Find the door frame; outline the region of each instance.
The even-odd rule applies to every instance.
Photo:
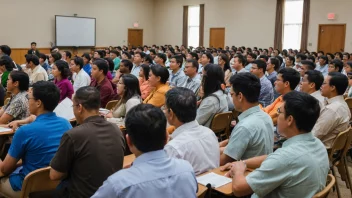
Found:
[[[343,49],[345,50],[346,33],[346,24],[320,24],[318,26],[318,32],[317,51],[319,51],[320,47],[320,30],[322,26],[340,26],[342,25],[344,28],[344,34],[343,41],[344,45]]]
[[[144,42],[143,41],[144,33],[143,29],[129,28],[128,27],[127,38],[128,36],[127,41],[127,46],[129,46],[129,38],[130,40],[129,35],[129,31],[132,30],[141,30],[142,32],[142,46]]]
[[[212,31],[210,30],[215,29],[223,29],[224,31],[224,46],[222,48],[226,47],[225,46],[225,42],[226,32],[226,28],[224,27],[210,27],[209,32],[209,48],[211,43],[211,37],[212,39],[211,35]]]

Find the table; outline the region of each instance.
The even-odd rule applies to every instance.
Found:
[[[223,194],[229,196],[233,195],[232,188],[232,182],[231,182],[227,184],[215,189],[212,189]],[[224,176],[228,171],[222,171],[221,172],[220,167],[217,168],[207,172],[200,175],[198,176],[201,176],[211,172]],[[198,184],[198,191],[203,190],[207,190],[207,187],[200,184]],[[251,169],[247,169],[245,173],[245,177],[246,176],[254,170]]]

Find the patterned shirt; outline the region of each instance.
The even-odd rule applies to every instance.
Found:
[[[195,77],[191,78],[188,76],[187,76],[185,81],[183,85],[179,86],[182,87],[187,88],[191,90],[196,94],[197,94],[201,83],[201,79],[200,75],[196,75]]]
[[[174,75],[170,69],[170,74],[169,78],[170,86],[175,87],[179,87],[183,85],[187,78],[187,77],[181,68],[175,73]]]
[[[263,107],[265,107],[269,105],[273,102],[274,98],[274,91],[271,83],[270,80],[267,79],[267,76],[266,78],[264,74],[260,79],[261,87],[259,99],[259,103],[263,105]]]
[[[28,100],[28,96],[26,91],[22,91],[15,95],[12,95],[10,100],[8,104],[3,107],[4,112],[13,117],[13,120],[20,120],[24,119],[29,116],[29,109]]]

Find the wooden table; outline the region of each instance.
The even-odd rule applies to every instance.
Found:
[[[212,189],[223,194],[229,196],[233,195],[232,188],[232,182],[231,182],[227,184],[222,186],[215,189]],[[221,171],[219,166],[219,168],[214,169],[208,172],[204,173],[198,176],[201,176],[211,172],[224,176],[228,171]],[[200,184],[198,184],[198,191],[205,190],[203,189],[207,190],[207,187]],[[254,171],[251,169],[247,169],[245,173],[245,177],[246,176],[251,172]]]

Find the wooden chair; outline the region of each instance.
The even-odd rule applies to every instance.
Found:
[[[106,109],[111,110],[115,107],[119,100],[111,100],[113,101],[109,101],[106,106]]]
[[[345,98],[345,102],[346,102],[350,110],[352,116],[352,98]],[[352,119],[352,118],[351,117],[351,119]]]
[[[347,187],[350,189],[352,195],[352,184],[349,171],[347,164],[347,160],[346,158],[348,151],[350,148],[352,141],[352,129],[351,127],[348,133],[348,136],[346,141],[345,146],[342,153],[342,158],[340,162],[337,166],[341,176],[341,178],[344,182],[345,181]]]
[[[349,132],[351,129],[351,127],[348,128],[348,129],[342,132],[340,132],[334,141],[328,153],[329,153],[330,169],[334,177],[335,176],[336,178],[336,174],[334,170],[334,166],[338,166],[341,162],[343,158],[343,153],[347,140]],[[335,184],[335,188],[336,186],[338,196],[339,198],[341,197],[339,188],[336,182]]]
[[[240,114],[240,112],[239,112],[234,109],[233,111],[232,109],[233,120],[237,120],[235,121],[238,122],[238,117]]]
[[[6,98],[4,102],[4,106],[8,104],[10,100],[10,98]]]
[[[326,198],[328,195],[332,187],[335,185],[336,181],[334,176],[330,174],[328,174],[327,179],[327,184],[325,188],[321,191],[313,196],[313,198]]]
[[[29,194],[35,192],[46,191],[55,190],[60,181],[52,181],[49,177],[50,167],[47,167],[39,169],[33,171],[26,176],[23,182],[21,194],[20,198],[25,198],[29,197]]]
[[[217,133],[225,132],[225,136],[226,134],[227,138],[229,138],[230,132],[229,127],[230,129],[230,124],[232,120],[232,112],[227,112],[223,113],[220,113],[216,114],[212,120],[211,124],[210,129],[214,131],[214,133],[219,134]],[[221,133],[220,136],[221,138]]]

